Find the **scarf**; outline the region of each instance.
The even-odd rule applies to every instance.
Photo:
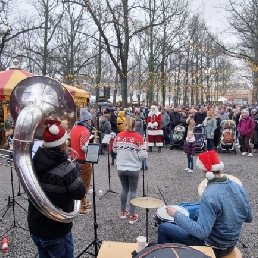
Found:
[[[186,136],[186,141],[189,142],[194,142],[195,141],[195,137],[193,135],[190,139],[187,137]]]
[[[214,178],[213,180],[208,180],[208,183],[206,184],[210,184],[214,182],[224,182],[228,180],[229,179],[225,176],[221,177]]]
[[[84,121],[79,121],[79,123],[78,121],[76,125],[84,126],[85,127],[91,132],[92,129],[90,125]]]

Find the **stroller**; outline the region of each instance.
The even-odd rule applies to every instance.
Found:
[[[231,151],[235,153],[236,155],[236,147],[235,143],[236,137],[236,126],[234,121],[232,120],[225,120],[221,122],[221,123],[220,142],[218,147],[218,151],[220,152],[225,151]]]
[[[181,149],[183,148],[185,136],[186,129],[185,127],[181,125],[177,125],[174,129],[174,134],[173,132],[172,138],[173,142],[171,146],[170,144],[170,148],[172,151],[174,147],[177,147]]]
[[[205,147],[204,135],[204,131],[202,126],[197,126],[193,128],[193,132],[195,139],[195,150],[196,152],[200,152],[205,151],[206,145]]]

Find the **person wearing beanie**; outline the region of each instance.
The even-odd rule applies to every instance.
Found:
[[[88,193],[90,185],[91,180],[92,170],[91,164],[85,162],[86,158],[87,147],[89,143],[91,136],[91,124],[92,116],[88,111],[86,108],[82,108],[81,111],[80,117],[80,121],[73,127],[70,133],[71,147],[71,158],[73,159],[77,158],[77,160],[76,160],[80,165],[81,173],[81,177],[85,185],[86,189],[86,194],[82,199],[81,204],[82,202],[82,207],[80,213],[81,214],[85,214],[89,212],[91,203],[86,201],[86,197]]]
[[[47,125],[43,133],[43,145],[37,149],[32,161],[33,161],[34,170],[40,184],[48,199],[57,207],[68,213],[73,211],[74,207],[74,200],[81,200],[86,192],[84,184],[81,179],[79,170],[68,158],[67,147],[66,142],[67,138],[67,134],[64,128],[60,125],[60,121],[54,120],[46,120]],[[46,257],[59,257],[74,258],[74,250],[73,239],[71,231],[73,223],[63,223],[52,220],[40,212],[29,199],[28,218],[27,216],[28,225],[32,240],[38,248],[39,258]]]
[[[191,246],[209,246],[213,248],[216,258],[223,257],[231,253],[235,247],[239,239],[243,222],[251,223],[253,219],[252,209],[245,189],[239,184],[222,175],[221,172],[225,166],[219,159],[215,150],[212,150],[199,154],[196,164],[201,170],[208,180],[207,185],[203,192],[199,203],[198,218],[196,222],[170,205],[166,208],[168,215],[174,217],[175,224],[165,222],[160,225],[158,231],[158,244],[169,243],[179,243]]]

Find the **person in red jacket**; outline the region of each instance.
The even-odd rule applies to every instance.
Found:
[[[148,133],[148,141],[149,151],[151,152],[155,142],[156,142],[156,146],[158,147],[158,152],[161,152],[161,148],[163,145],[163,131],[161,126],[162,118],[162,114],[159,112],[157,107],[153,105],[149,113],[146,121],[148,128],[147,135]]]
[[[113,166],[114,164],[114,162],[116,158],[116,154],[113,149],[115,139],[116,135],[116,133],[112,132],[110,134],[111,136],[109,144],[109,150],[111,157],[112,161],[111,159],[111,164],[109,165]]]
[[[86,108],[82,108],[81,111],[80,121],[74,126],[70,133],[71,147],[72,151],[71,152],[71,158],[73,159],[77,158],[77,161],[80,165],[81,173],[81,177],[85,185],[86,190],[86,194],[82,200],[82,207],[80,213],[80,214],[84,214],[89,212],[90,210],[90,202],[86,202],[86,197],[88,193],[90,185],[91,180],[92,170],[91,164],[87,163],[85,163],[88,144],[91,136],[91,123],[92,115],[88,112]]]
[[[194,135],[192,131],[188,131],[184,148],[184,154],[187,154],[188,166],[185,170],[185,171],[189,172],[193,172],[193,157],[195,154],[195,139]]]
[[[253,156],[251,147],[250,146],[249,142],[253,131],[255,126],[254,121],[249,115],[249,111],[245,109],[241,111],[242,118],[239,121],[237,128],[239,132],[241,138],[242,150],[243,150],[242,155],[244,156],[248,154],[249,158]]]

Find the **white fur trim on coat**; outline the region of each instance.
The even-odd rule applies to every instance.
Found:
[[[159,135],[163,135],[163,130],[148,130],[148,135],[154,136]]]

